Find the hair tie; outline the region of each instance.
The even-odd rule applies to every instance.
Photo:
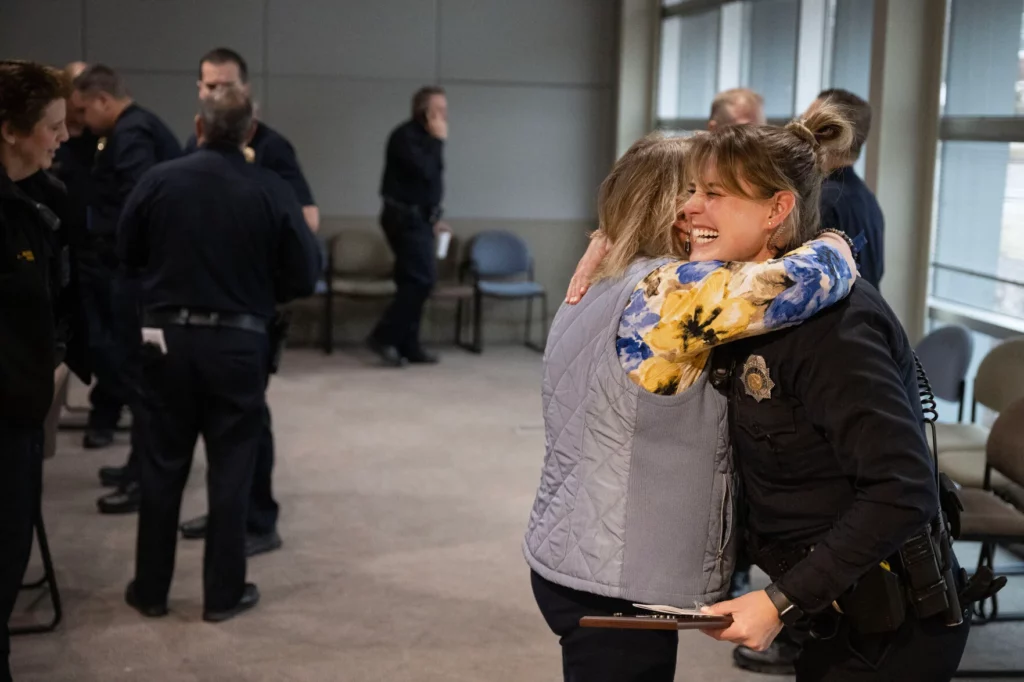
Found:
[[[800,138],[811,146],[814,151],[818,151],[820,147],[820,143],[812,131],[800,120],[794,120],[786,125],[786,129],[793,134]]]

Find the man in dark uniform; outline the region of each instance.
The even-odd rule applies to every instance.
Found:
[[[109,270],[100,259],[102,241],[98,243],[88,230],[88,210],[94,196],[92,170],[99,147],[100,138],[86,128],[84,120],[84,107],[76,107],[68,103],[66,125],[69,137],[59,148],[51,170],[64,184],[67,190],[67,213],[61,217],[75,248],[74,269],[78,277],[83,309],[88,326],[89,356],[96,379],[88,396],[92,407],[82,445],[88,449],[107,447],[113,442],[113,432],[126,401],[123,391],[119,391],[116,372],[116,352],[111,343],[111,278]],[[83,62],[73,62],[64,69],[65,76],[70,83],[88,67]]]
[[[100,498],[97,503],[101,513],[129,513],[138,510],[139,492],[137,465],[137,451],[146,447],[145,415],[139,387],[140,349],[137,273],[118,264],[113,248],[118,220],[127,197],[144,173],[155,165],[180,155],[181,147],[172,132],[158,117],[134,103],[118,74],[106,66],[97,64],[89,67],[75,79],[71,105],[82,110],[85,123],[92,132],[105,137],[93,168],[93,201],[89,213],[89,229],[112,284],[112,316],[114,344],[117,362],[116,372],[132,411],[131,452],[125,467],[104,467],[99,474],[104,485],[116,485],[118,490]]]
[[[204,438],[209,468],[207,478],[210,507],[204,563],[204,619],[218,623],[254,606],[260,597],[255,586],[246,582],[246,512],[263,426],[266,381],[271,355],[267,332],[277,303],[312,294],[319,269],[319,251],[292,191],[280,177],[245,160],[243,151],[252,120],[252,104],[239,89],[224,87],[201,101],[196,135],[203,145],[197,152],[147,172],[128,199],[118,231],[117,255],[128,265],[142,270],[144,377],[152,437],[151,447],[139,453],[142,488],[135,579],[127,588],[126,601],[146,616],[164,616],[173,572],[180,505],[198,435]]]
[[[422,348],[419,336],[423,308],[436,281],[435,230],[443,228],[439,222],[443,192],[443,148],[448,132],[446,95],[441,87],[423,87],[413,96],[412,119],[398,126],[388,139],[381,191],[383,205],[380,221],[395,258],[394,277],[397,288],[396,295],[368,340],[368,346],[388,366],[400,367],[405,363],[436,363],[437,359]]]
[[[249,557],[281,548],[282,541],[277,529],[279,506],[272,494],[272,474],[274,463],[274,443],[269,405],[264,408],[264,425],[249,504],[246,548]],[[283,179],[292,189],[301,206],[305,220],[314,233],[318,230],[320,216],[309,186],[299,164],[293,147],[287,139],[264,123],[256,121],[244,153],[248,162],[272,171]],[[223,88],[239,88],[246,96],[250,95],[247,64],[240,54],[225,48],[216,48],[201,58],[198,86],[200,100]],[[182,536],[189,539],[199,539],[205,536],[208,518],[204,515],[181,524]],[[193,134],[186,143],[185,152],[190,153],[198,149],[197,136]]]
[[[827,101],[840,106],[854,127],[854,139],[848,154],[829,160],[828,175],[822,186],[821,209],[821,223],[823,227],[842,230],[853,240],[858,257],[860,275],[877,289],[884,272],[884,219],[878,200],[853,169],[870,131],[872,112],[869,103],[852,93],[842,89],[831,89],[822,91],[805,116],[821,103]]]

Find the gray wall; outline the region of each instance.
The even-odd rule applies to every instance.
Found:
[[[0,55],[61,64],[74,59],[103,62],[121,71],[139,102],[159,113],[182,138],[189,132],[195,107],[197,59],[209,48],[222,45],[238,50],[249,62],[262,118],[292,139],[324,216],[324,231],[376,231],[377,193],[387,133],[408,115],[410,94],[422,84],[437,82],[448,88],[451,132],[446,152],[447,219],[461,236],[497,226],[525,236],[536,257],[538,276],[558,299],[585,244],[584,233],[594,227],[596,189],[612,160],[617,3],[612,0],[221,0],[0,0]],[[491,312],[491,338],[510,338],[503,321],[521,317],[518,305],[499,305]],[[350,339],[362,333],[361,328],[346,327]]]

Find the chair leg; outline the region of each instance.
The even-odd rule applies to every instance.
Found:
[[[10,636],[21,635],[40,634],[54,631],[62,620],[62,603],[46,532],[40,508],[36,513],[35,526],[36,535],[44,570],[42,578],[36,581],[24,584],[21,589],[34,589],[47,584],[49,589],[49,594],[54,614],[48,623],[14,628],[10,628]]]
[[[456,299],[455,322],[455,342],[456,346],[462,346],[462,318],[463,300],[460,298]]]
[[[531,332],[532,310],[533,298],[529,296],[526,300],[526,309],[525,332],[525,338],[524,343],[527,347],[531,347]]]
[[[541,331],[541,339],[539,344],[533,342],[530,336],[529,329],[529,322],[527,329],[527,337],[526,346],[531,349],[543,353],[546,345],[547,300],[546,294],[539,294],[540,301],[541,317],[540,325]]]
[[[328,288],[324,296],[325,304],[323,318],[323,352],[328,355],[333,353],[333,293],[331,287],[332,282],[328,282]]]
[[[482,295],[477,291],[474,295],[473,332],[473,339],[471,349],[473,352],[478,354],[482,353]]]

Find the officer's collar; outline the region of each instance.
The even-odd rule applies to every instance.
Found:
[[[209,142],[203,144],[201,148],[212,151],[228,156],[240,158],[244,160],[244,155],[241,149],[237,146],[228,143],[218,142]]]

